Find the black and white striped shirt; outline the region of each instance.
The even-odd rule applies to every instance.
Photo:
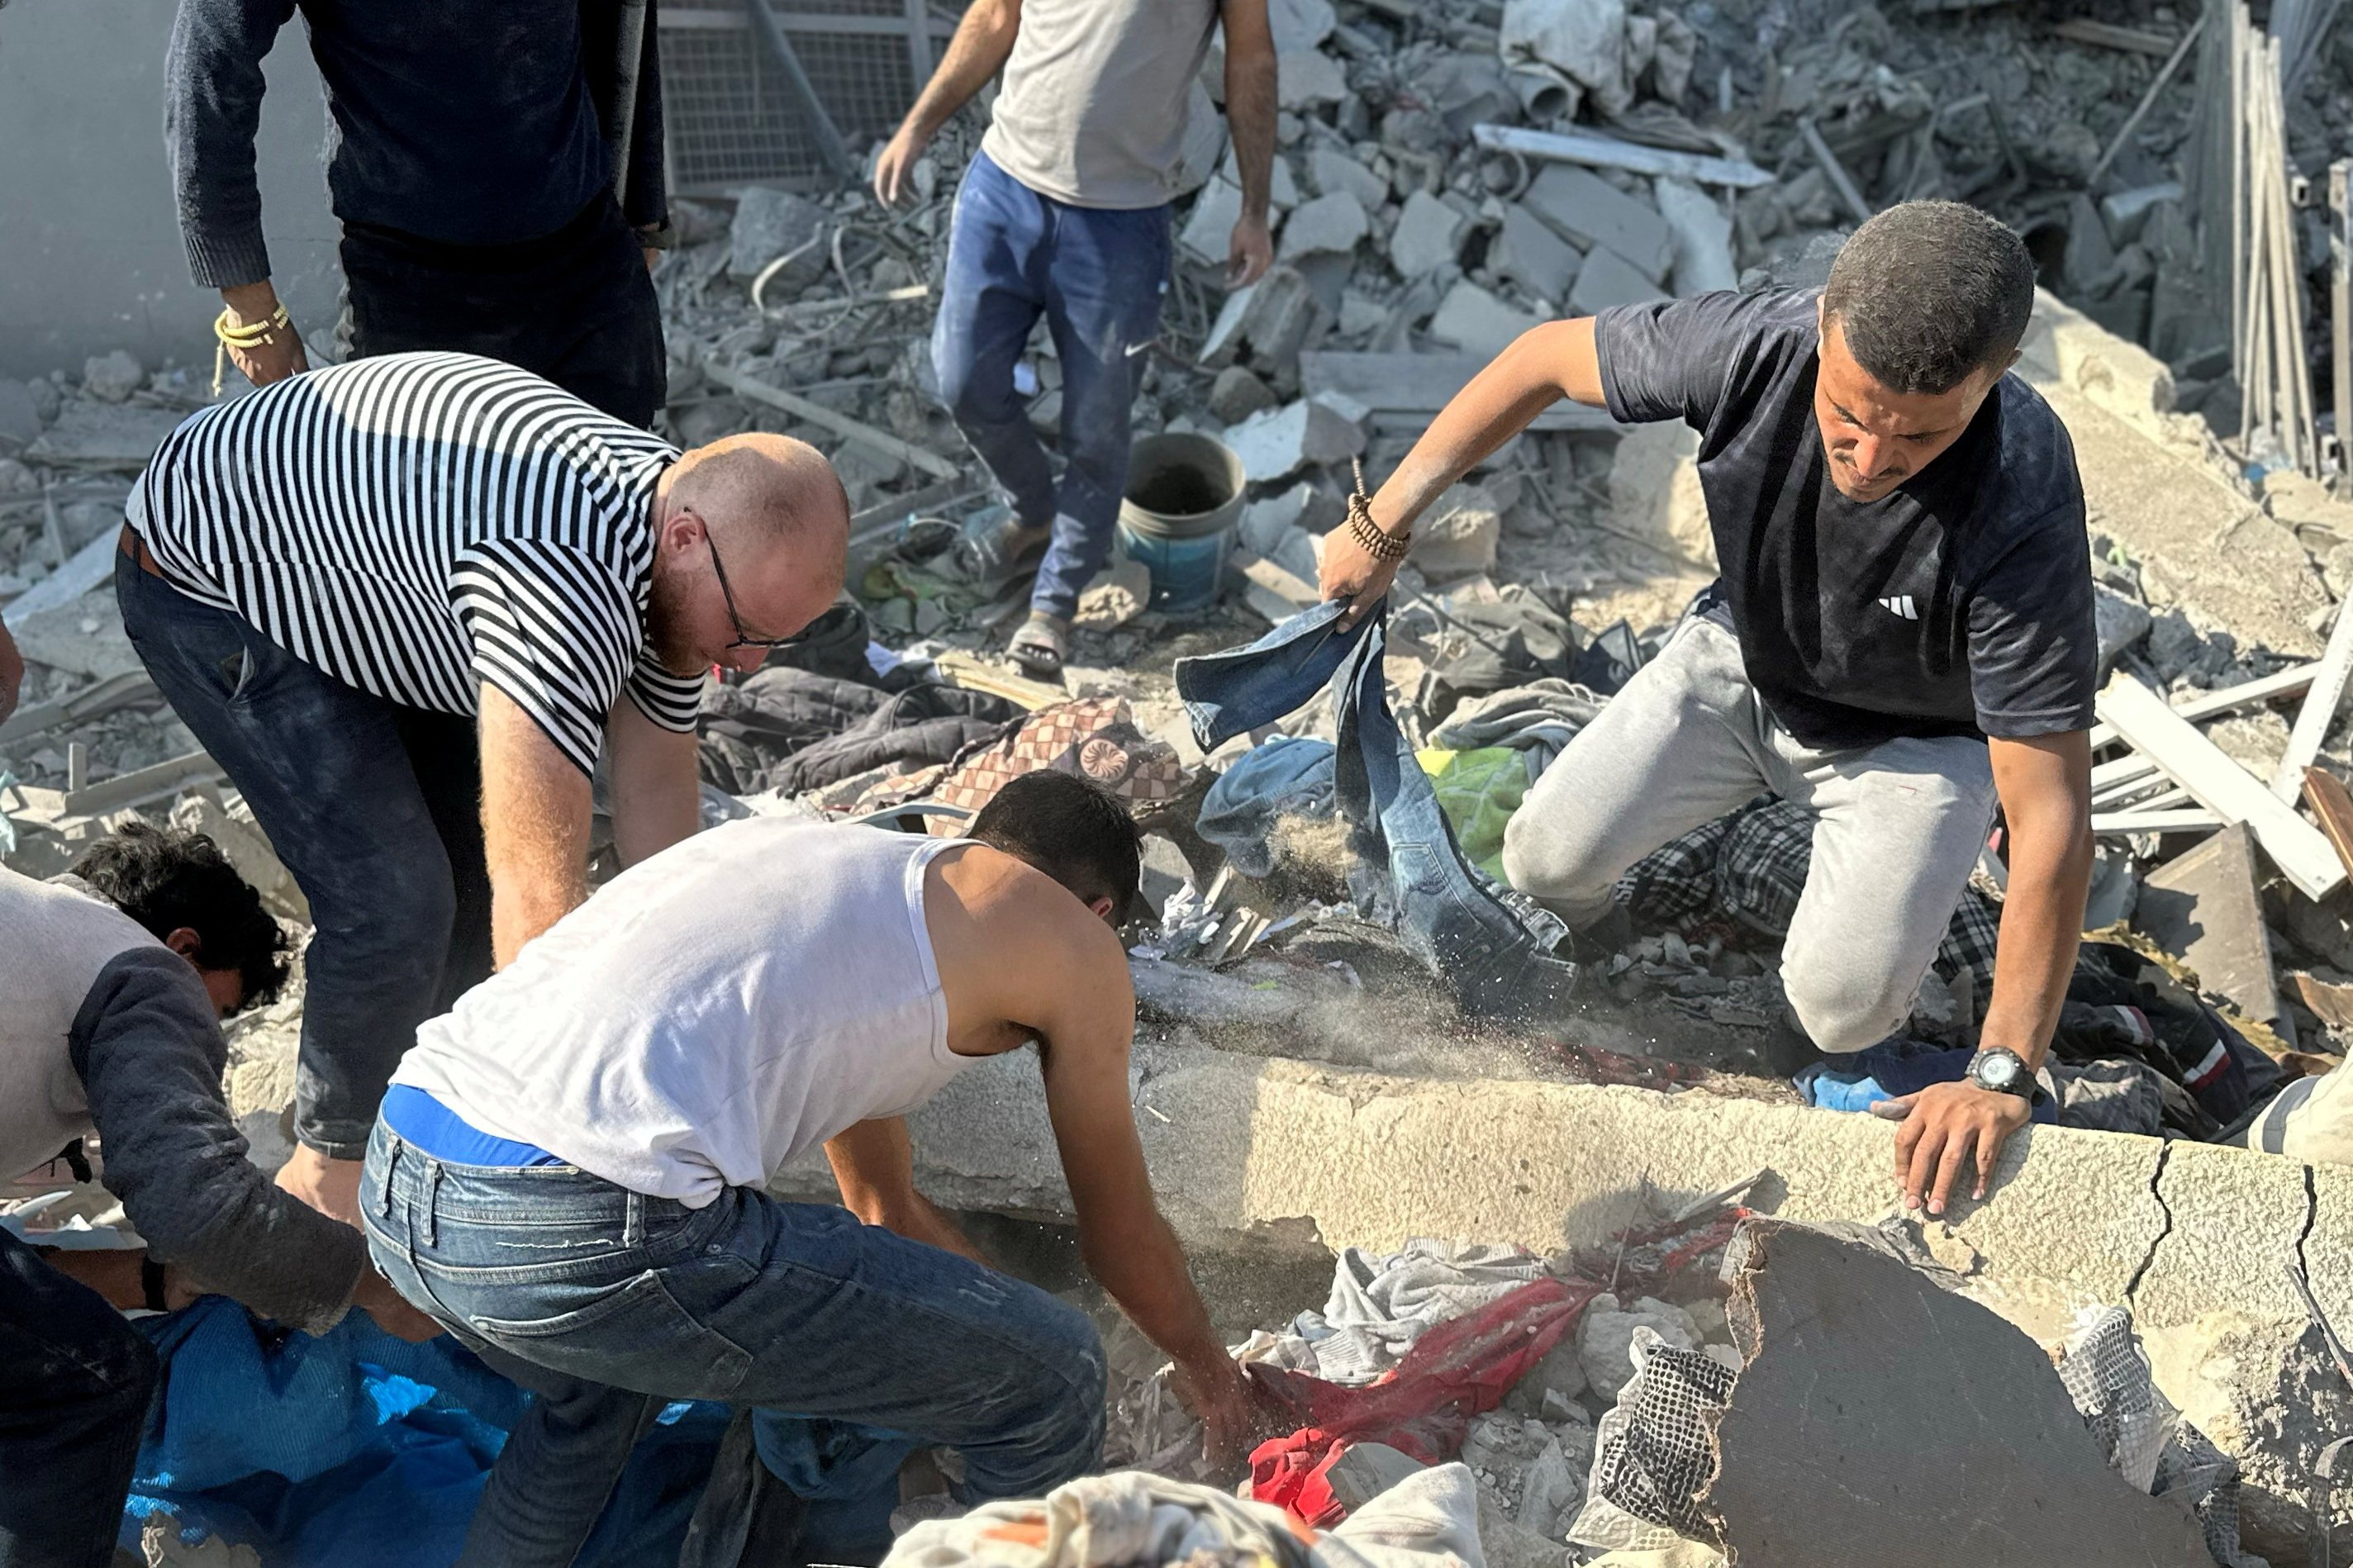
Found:
[[[435,352],[370,358],[295,377],[190,417],[164,442],[133,493],[130,520],[169,578],[193,597],[234,612],[297,657],[353,687],[397,703],[459,715],[477,711],[477,679],[490,682],[518,703],[585,773],[594,767],[607,715],[624,690],[651,721],[677,732],[693,729],[702,682],[663,670],[645,644],[654,550],[649,505],[659,476],[680,454],[669,443],[599,412],[533,374],[486,358]]]

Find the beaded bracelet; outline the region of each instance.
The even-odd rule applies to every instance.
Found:
[[[1346,520],[1351,539],[1375,559],[1385,562],[1403,560],[1410,548],[1410,532],[1400,535],[1391,534],[1381,529],[1373,520],[1360,460],[1352,458],[1355,488],[1347,501]]]

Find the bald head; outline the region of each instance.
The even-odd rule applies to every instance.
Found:
[[[808,444],[776,434],[746,432],[688,451],[661,477],[653,505],[656,554],[647,624],[649,639],[660,662],[681,673],[722,662],[739,668],[755,668],[765,651],[759,642],[795,637],[828,605],[840,590],[845,574],[849,510],[844,488],[827,458]]]
[[[846,539],[849,509],[844,488],[827,458],[807,443],[777,434],[754,432],[730,436],[685,453],[676,464],[670,489],[674,505],[695,510],[727,531],[787,539],[796,543],[825,543],[837,534]]]

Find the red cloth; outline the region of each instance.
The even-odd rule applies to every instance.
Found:
[[[1506,1393],[1555,1346],[1601,1288],[1598,1283],[1546,1278],[1533,1281],[1487,1306],[1436,1326],[1420,1336],[1396,1367],[1370,1384],[1349,1387],[1287,1369],[1253,1363],[1248,1370],[1265,1394],[1303,1424],[1299,1430],[1261,1445],[1252,1454],[1252,1499],[1282,1506],[1311,1525],[1324,1528],[1345,1514],[1327,1483],[1330,1465],[1354,1442],[1381,1442],[1427,1464],[1443,1463],[1458,1453],[1471,1417],[1498,1406]]]

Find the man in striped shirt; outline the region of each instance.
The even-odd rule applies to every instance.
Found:
[[[166,441],[134,490],[116,588],[129,637],[174,709],[234,781],[309,899],[314,919],[296,1102],[300,1149],[280,1183],[324,1211],[353,1220],[359,1170],[379,1098],[416,1028],[584,898],[592,773],[603,757],[617,852],[632,863],[693,832],[699,814],[693,727],[703,673],[715,663],[749,670],[829,605],[843,582],[849,510],[840,482],[816,449],[777,435],[741,435],[685,454],[516,368],[470,355],[386,355],[301,375],[193,416]]]

